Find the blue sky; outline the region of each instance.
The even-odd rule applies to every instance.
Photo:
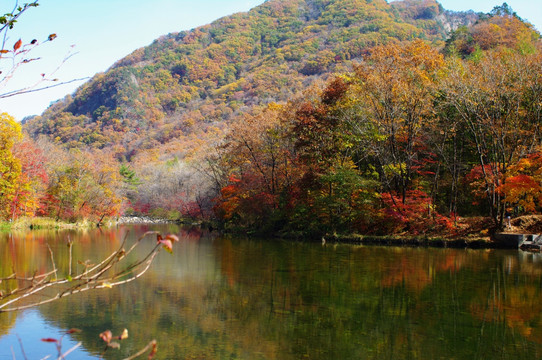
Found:
[[[43,40],[51,33],[56,33],[58,38],[37,48],[32,55],[42,57],[40,61],[24,65],[6,87],[0,89],[0,93],[34,83],[41,78],[41,73],[52,74],[70,51],[77,52],[50,77],[66,80],[92,76],[98,72],[105,71],[115,62],[138,48],[149,44],[158,37],[165,34],[189,29],[209,23],[216,19],[240,11],[245,11],[264,2],[261,0],[63,0],[40,0],[40,6],[27,12],[9,35],[8,44],[12,44],[20,38],[26,43],[34,39]],[[4,99],[0,99],[0,111],[9,113],[20,120],[27,115],[39,114],[52,102],[73,92],[80,82],[53,89]],[[537,0],[508,0],[507,3],[517,12],[519,16],[528,20],[538,29],[542,29],[542,7]],[[488,12],[496,5],[500,5],[503,1],[477,0],[441,0],[441,4],[448,10],[470,10]],[[2,13],[9,12],[14,1],[3,0],[1,9]],[[4,69],[9,64],[0,63]]]

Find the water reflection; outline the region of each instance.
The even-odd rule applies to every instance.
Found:
[[[131,337],[123,343],[121,349],[108,351],[106,358],[121,358],[137,350],[154,338],[159,342],[159,358],[252,359],[408,359],[452,358],[457,359],[507,359],[540,358],[542,350],[542,303],[541,299],[542,261],[540,256],[513,251],[409,248],[390,248],[311,244],[214,237],[195,229],[170,227],[159,231],[180,233],[182,238],[173,255],[162,253],[145,276],[125,286],[74,296],[37,309],[51,325],[61,329],[80,328],[83,332],[74,336],[96,358],[104,348],[97,334],[108,328],[117,334],[127,327]],[[9,274],[14,267],[18,273],[30,273],[35,269],[47,269],[50,264],[46,243],[51,244],[59,267],[67,265],[66,235],[75,240],[74,259],[96,259],[108,255],[125,235],[136,237],[150,227],[133,227],[83,233],[23,234],[0,239],[0,275]],[[14,315],[1,314],[0,319],[0,335],[14,333]],[[33,326],[31,320],[25,320],[27,326]],[[149,249],[141,248],[140,255]]]
[[[11,314],[6,317],[2,313],[0,316],[0,323],[10,317],[13,321],[9,333],[4,335],[0,329],[0,359],[24,359],[22,358],[33,359],[56,358],[57,352],[55,344],[47,343],[49,344],[42,343],[41,339],[45,336],[57,339],[62,339],[62,348],[64,352],[76,346],[78,341],[74,340],[71,336],[64,334],[64,329],[58,328],[51,324],[41,315],[39,311],[34,309],[19,313],[18,315]],[[79,347],[71,354],[73,359],[93,359],[96,357],[88,354],[83,348]],[[1,330],[3,325],[0,325]]]

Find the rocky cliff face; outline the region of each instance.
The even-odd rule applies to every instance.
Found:
[[[448,34],[462,26],[472,26],[478,20],[480,16],[476,13],[472,11],[462,12],[445,11],[436,16],[436,20],[442,24],[442,27],[445,31]]]

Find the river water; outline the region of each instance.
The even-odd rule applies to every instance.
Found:
[[[95,262],[106,257],[127,235],[129,243],[146,231],[152,230],[179,235],[181,242],[174,244],[174,253],[160,252],[148,272],[136,281],[109,289],[95,290],[61,299],[50,304],[14,313],[0,313],[0,359],[40,359],[57,353],[54,343],[41,342],[42,338],[62,338],[62,350],[66,351],[79,342],[83,343],[66,359],[98,359],[103,354],[104,344],[98,335],[109,328],[116,335],[128,328],[129,337],[121,342],[120,349],[108,349],[102,357],[109,359],[119,359],[135,353],[153,339],[159,344],[156,359],[542,359],[542,258],[537,254],[506,250],[473,250],[383,247],[305,243],[220,236],[199,230],[168,225],[151,226],[132,226],[84,231],[38,231],[0,234],[0,278],[15,273],[30,276],[52,269],[50,246],[58,269],[65,272],[69,262],[67,239],[74,240],[72,260],[74,273],[83,269],[76,261]],[[150,238],[129,261],[147,253],[154,244]],[[70,328],[79,328],[81,332],[62,336]]]

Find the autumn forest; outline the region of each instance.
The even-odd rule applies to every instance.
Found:
[[[28,118],[19,124],[7,113],[0,115],[0,220],[7,221],[36,217],[72,222],[87,220],[97,223],[123,215],[139,215],[176,220],[210,222],[227,230],[247,230],[253,233],[316,237],[333,233],[433,235],[459,236],[466,231],[463,219],[486,218],[487,229],[503,229],[506,212],[516,215],[538,214],[542,209],[542,46],[540,34],[507,5],[497,6],[489,14],[449,11],[433,0],[407,0],[389,3],[383,0],[270,0],[246,13],[236,14],[189,31],[166,35],[114,64],[106,73],[98,74],[71,95],[51,105],[42,115]],[[21,44],[9,48],[14,55]]]

